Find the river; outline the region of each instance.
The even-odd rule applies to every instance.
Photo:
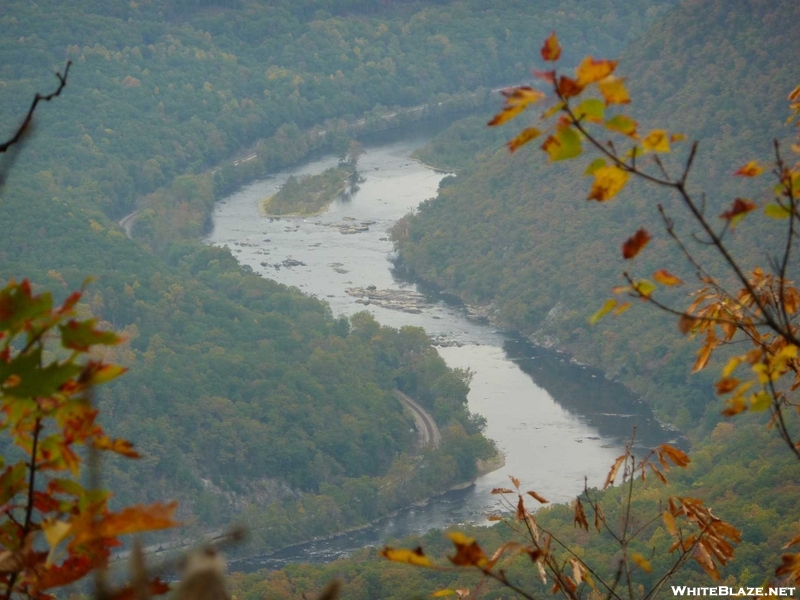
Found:
[[[620,384],[607,380],[600,371],[570,362],[565,355],[533,346],[513,333],[498,331],[488,324],[469,317],[464,307],[398,279],[391,262],[393,248],[388,231],[396,220],[435,194],[443,174],[411,160],[410,154],[429,140],[431,134],[417,131],[392,140],[367,144],[358,166],[365,179],[355,193],[332,204],[329,210],[314,217],[270,219],[259,214],[258,201],[275,193],[288,177],[321,172],[337,163],[335,156],[322,157],[250,185],[218,203],[208,243],[229,247],[240,263],[269,278],[301,289],[329,302],[334,313],[350,315],[368,309],[383,324],[399,327],[406,325],[421,326],[432,336],[453,345],[437,348],[450,367],[468,368],[474,373],[468,398],[470,410],[487,418],[486,433],[506,455],[506,466],[477,480],[473,487],[444,495],[358,531],[237,563],[238,568],[280,567],[289,562],[325,562],[365,546],[382,544],[389,539],[462,524],[482,524],[498,501],[489,493],[492,488],[509,486],[509,474],[521,479],[526,489],[533,489],[553,502],[568,501],[580,492],[587,476],[590,485],[601,485],[636,424],[638,441],[645,445],[660,443],[674,436],[660,427],[647,407]],[[359,302],[346,289],[370,287],[424,292],[427,304],[418,315]],[[359,233],[342,233],[359,224],[368,229]]]

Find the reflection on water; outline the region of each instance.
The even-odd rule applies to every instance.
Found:
[[[286,549],[272,555],[237,563],[242,569],[277,568],[289,562],[325,562],[367,546],[382,544],[385,540],[468,523],[486,523],[485,516],[496,508],[497,497],[488,494],[493,487],[507,486],[509,473],[553,501],[566,501],[581,491],[585,476],[591,485],[600,485],[636,425],[640,444],[652,445],[674,436],[660,428],[648,408],[620,385],[606,380],[599,371],[570,363],[563,355],[536,347],[519,338],[469,319],[461,306],[425,289],[429,304],[418,315],[360,303],[346,289],[374,285],[378,289],[418,289],[413,283],[401,281],[389,267],[393,249],[388,233],[394,222],[422,201],[435,195],[442,175],[413,161],[409,155],[429,138],[419,134],[369,147],[359,163],[364,181],[344,200],[338,200],[322,215],[304,218],[266,219],[259,214],[258,200],[275,193],[290,175],[316,174],[336,164],[336,157],[321,158],[253,184],[220,203],[215,214],[215,227],[207,242],[229,247],[240,261],[262,275],[299,288],[329,302],[334,313],[350,315],[368,309],[382,323],[396,327],[411,325],[423,327],[430,335],[447,339],[452,345],[438,349],[450,367],[469,368],[474,374],[468,399],[470,410],[487,417],[486,433],[506,455],[506,466],[477,480],[471,488],[441,496],[358,531]],[[353,223],[359,224],[359,233],[347,233]]]

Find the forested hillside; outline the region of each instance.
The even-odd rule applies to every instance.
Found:
[[[6,177],[0,195],[0,280],[28,278],[62,297],[93,275],[82,311],[100,316],[103,325],[123,331],[129,342],[114,351],[114,358],[131,370],[99,397],[102,419],[111,433],[133,439],[147,458],[132,465],[105,464],[106,480],[121,502],[177,496],[198,529],[225,523],[244,511],[261,546],[275,546],[363,522],[475,475],[475,460],[492,452],[480,432],[483,423],[465,410],[465,375],[448,370],[419,330],[390,330],[365,317],[337,320],[325,304],[241,269],[228,251],[200,246],[216,196],[210,167],[250,147],[257,149],[250,175],[307,155],[301,131],[339,118],[359,118],[367,112],[437,100],[440,96],[524,79],[540,33],[561,25],[575,36],[574,54],[617,51],[671,2],[603,0],[552,5],[523,2],[221,2],[6,2],[0,10],[4,35],[0,41],[0,116],[4,137],[14,129],[35,92],[50,90],[53,70],[73,61],[63,95],[39,109],[22,149],[3,164]],[[431,467],[414,475],[412,423],[391,393],[397,387],[435,411],[444,427],[442,448],[423,457]],[[143,205],[143,220],[134,227],[147,245],[129,239],[114,220]],[[581,31],[600,18],[608,23],[604,35],[584,39]],[[367,499],[353,509],[352,497]]]
[[[687,431],[700,425],[707,434],[719,418],[719,407],[710,388],[710,376],[690,376],[692,346],[681,337],[671,318],[640,305],[619,318],[590,329],[586,320],[608,296],[611,286],[622,283],[623,262],[618,245],[644,223],[654,233],[653,250],[642,262],[643,273],[670,255],[678,268],[684,263],[661,226],[655,203],[662,201],[681,229],[680,215],[671,213],[670,197],[652,188],[633,184],[625,193],[625,201],[601,205],[584,201],[589,187],[583,172],[591,157],[573,164],[548,164],[535,143],[511,156],[494,135],[481,131],[471,137],[488,159],[479,162],[454,150],[465,136],[463,126],[455,125],[423,154],[426,161],[456,167],[471,163],[440,194],[395,229],[402,261],[419,275],[461,295],[468,302],[490,305],[497,321],[521,330],[543,343],[558,345],[620,378],[653,403],[660,416]],[[662,126],[700,140],[700,151],[691,185],[708,191],[708,210],[712,213],[736,195],[755,192],[731,176],[737,165],[756,156],[771,157],[773,137],[786,138],[793,133],[783,126],[786,116],[785,97],[797,82],[798,72],[793,58],[800,50],[797,33],[784,25],[799,16],[797,3],[717,2],[687,1],[622,54],[619,73],[629,78],[633,114],[643,128]],[[755,247],[769,247],[770,238],[746,225],[737,239],[754,240]],[[514,136],[517,128],[509,127],[506,140]],[[752,252],[755,262],[764,254]]]

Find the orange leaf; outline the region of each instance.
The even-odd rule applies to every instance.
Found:
[[[488,126],[496,126],[501,125],[516,117],[518,115],[525,110],[526,106],[524,105],[515,105],[504,108],[501,112],[494,116],[492,120],[488,122]]]
[[[608,60],[596,60],[590,56],[587,56],[576,69],[576,75],[578,83],[584,87],[592,83],[602,80],[613,73],[618,61]]]
[[[512,153],[521,147],[537,137],[542,133],[539,129],[532,127],[525,129],[513,139],[506,144]]]
[[[516,106],[520,105],[525,106],[537,102],[545,97],[544,93],[529,86],[522,86],[503,90],[501,92],[506,98],[506,102],[507,106]]]
[[[721,395],[729,393],[735,389],[739,385],[740,381],[739,379],[731,377],[726,377],[716,382],[715,386],[717,395]]]
[[[625,186],[629,178],[629,174],[615,165],[598,167],[593,173],[594,180],[587,199],[602,202],[609,200],[619,193]]]
[[[98,522],[93,525],[88,522],[76,532],[74,537],[70,544],[71,548],[97,537],[104,538],[111,538],[126,534],[164,529],[177,526],[181,523],[174,520],[173,515],[179,503],[173,501],[167,504],[157,503],[148,506],[138,505],[126,508],[119,512],[106,515]]]
[[[116,438],[112,439],[105,435],[94,437],[93,442],[94,447],[100,450],[109,450],[127,457],[135,459],[141,458],[141,455],[135,451],[133,445],[130,441]]]
[[[649,233],[644,228],[640,228],[637,232],[624,243],[622,247],[622,254],[625,259],[632,259],[638,254],[651,239]]]
[[[170,591],[170,585],[157,577],[147,584],[147,589],[150,595],[154,596],[166,594]],[[131,586],[126,586],[121,590],[111,596],[110,595],[110,600],[138,600],[139,596],[136,594],[136,590]]]
[[[618,78],[613,76],[609,76],[597,84],[605,100],[606,105],[615,104],[626,104],[630,103],[630,97],[627,89],[624,84],[624,79]]]
[[[527,494],[531,496],[539,502],[539,503],[544,504],[549,502],[549,501],[534,491],[528,491]]]
[[[545,41],[541,49],[541,56],[546,61],[554,61],[558,60],[561,54],[561,47],[554,30],[549,37]]]
[[[654,272],[654,279],[659,283],[663,285],[669,286],[673,286],[680,285],[683,283],[680,279],[666,270],[662,269]]]
[[[626,455],[622,455],[617,458],[612,466],[606,479],[604,485],[603,490],[613,484],[619,469],[622,465],[626,459]]]
[[[759,175],[763,173],[764,169],[757,161],[750,161],[733,174],[746,177],[754,177]]]
[[[579,499],[576,498],[574,505],[574,515],[573,520],[574,526],[578,526],[588,531],[589,526],[582,504]]]
[[[673,143],[682,141],[686,140],[686,135],[681,133],[675,133],[670,136],[670,142]]]
[[[447,534],[456,547],[456,555],[448,557],[451,562],[457,566],[474,566],[481,567],[487,564],[487,559],[484,552],[474,539],[466,536],[459,532],[452,532]]]
[[[692,374],[698,372],[706,366],[711,355],[713,350],[713,346],[709,345],[704,345],[698,352],[698,358],[692,370]]]
[[[566,76],[561,76],[558,82],[557,91],[558,89],[559,94],[565,98],[573,97],[578,95],[583,91],[584,87],[577,81]]]

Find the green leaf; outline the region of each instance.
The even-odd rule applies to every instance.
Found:
[[[617,300],[612,298],[608,300],[602,305],[600,309],[593,314],[589,319],[589,324],[594,325],[602,318],[606,315],[617,306],[618,303]]]
[[[605,108],[605,103],[601,100],[594,98],[589,98],[582,101],[577,107],[574,112],[577,118],[583,118],[589,121],[600,123],[603,121]]]
[[[751,411],[756,412],[762,412],[768,409],[772,404],[772,398],[766,391],[761,391],[751,396]]]
[[[607,164],[605,159],[601,158],[597,158],[589,164],[584,172],[584,175],[587,176],[593,175],[597,170],[603,167]]]
[[[605,128],[633,137],[636,133],[637,125],[636,121],[624,115],[619,114],[606,121],[605,122]]]
[[[8,467],[0,476],[0,505],[4,505],[10,501],[15,495],[25,489],[27,485],[26,477],[27,471],[26,462],[22,461]]]
[[[9,331],[14,336],[23,328],[26,322],[48,314],[52,308],[52,296],[48,293],[43,293],[37,296],[32,295],[29,282],[25,280],[20,284],[10,284],[0,291],[0,331]]]
[[[770,217],[776,219],[783,219],[787,218],[791,216],[791,212],[788,208],[778,204],[767,204],[764,210],[765,214]]]
[[[95,329],[96,319],[91,319],[83,321],[70,320],[66,324],[58,326],[61,333],[62,345],[66,348],[86,352],[94,345],[117,345],[122,340],[113,331],[104,331]]]
[[[636,282],[633,287],[638,292],[644,297],[648,297],[657,289],[656,285],[648,280],[644,279]]]
[[[542,149],[548,153],[550,162],[565,160],[577,157],[581,154],[582,149],[579,135],[574,129],[568,126],[564,126],[559,128],[555,134],[550,136],[542,145]]]

